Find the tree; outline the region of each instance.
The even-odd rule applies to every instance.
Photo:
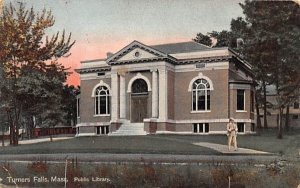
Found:
[[[54,18],[51,12],[44,9],[41,13],[35,13],[33,8],[26,10],[24,3],[19,3],[16,9],[11,3],[9,6],[5,6],[0,17],[0,59],[4,69],[5,78],[7,83],[3,89],[7,95],[6,96],[8,117],[11,129],[12,137],[11,143],[14,145],[18,145],[18,131],[20,127],[20,116],[25,110],[30,103],[28,96],[24,93],[23,86],[24,79],[35,79],[34,74],[40,72],[40,78],[48,71],[44,71],[50,62],[56,62],[59,58],[68,56],[69,51],[76,41],[71,42],[71,34],[69,34],[67,38],[64,31],[61,36],[58,32],[51,37],[45,36],[45,30],[54,25]],[[56,70],[61,69],[61,65],[54,63],[49,66],[56,66]],[[25,70],[29,72],[33,71],[33,75],[28,74],[25,74]],[[50,94],[56,92],[49,89]],[[52,87],[51,82],[50,85],[46,85],[50,88]],[[37,84],[33,81],[32,81],[33,85]],[[33,87],[38,89],[38,87]]]
[[[217,41],[215,45],[212,47],[230,47],[235,46],[235,40],[237,39],[233,39],[233,36],[231,31],[222,30],[221,32],[213,31],[210,33],[209,32],[209,36],[216,39]]]
[[[254,72],[256,73],[256,79],[262,84],[262,88],[264,91],[264,95],[266,94],[266,84],[275,84],[277,93],[276,104],[272,107],[278,111],[278,138],[282,138],[282,121],[283,109],[290,103],[291,99],[299,96],[300,76],[299,52],[300,44],[300,27],[299,23],[300,17],[300,12],[299,5],[296,3],[291,1],[287,2],[276,2],[254,1],[246,0],[244,4],[240,4],[245,15],[246,29],[242,31],[244,38],[243,53],[247,61],[251,62],[254,68]],[[266,108],[266,100],[264,102],[264,108]]]
[[[80,87],[78,86],[77,88],[72,85],[71,86],[67,85],[65,85],[63,89],[63,93],[62,100],[63,110],[65,113],[65,118],[67,125],[71,126],[77,124],[77,96],[80,92]]]
[[[199,33],[195,36],[197,37],[193,39],[195,42],[203,44],[207,46],[211,46],[212,45],[212,41],[210,36],[209,35],[205,35],[201,33]]]

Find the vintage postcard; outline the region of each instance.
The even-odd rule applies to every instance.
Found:
[[[299,1],[212,0],[44,0],[0,0],[0,171],[0,187],[150,187],[227,187],[231,188],[282,187],[300,187],[300,61],[299,57],[300,39],[300,10]]]

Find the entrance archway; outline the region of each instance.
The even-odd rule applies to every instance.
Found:
[[[143,121],[143,119],[148,117],[147,116],[148,96],[148,86],[145,80],[143,79],[137,79],[132,83],[131,94],[131,122],[136,123],[144,122]]]

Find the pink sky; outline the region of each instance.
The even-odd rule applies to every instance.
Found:
[[[136,40],[148,45],[177,42],[186,41],[191,41],[199,31],[205,34],[214,30],[218,31],[230,29],[230,25],[231,19],[242,15],[242,10],[238,3],[245,1],[243,0],[175,0],[99,0],[4,0],[5,4],[13,3],[24,2],[28,8],[33,7],[36,12],[39,12],[45,8],[51,11],[55,19],[55,25],[47,30],[47,34],[51,35],[56,32],[64,30],[68,33],[72,33],[72,38],[76,43],[71,50],[72,56],[58,60],[67,67],[71,67],[70,71],[74,72],[69,76],[67,84],[79,85],[79,75],[73,70],[80,67],[80,61],[105,58],[107,52],[111,52],[115,53],[133,41]]]
[[[70,67],[70,72],[72,72],[70,76],[68,77],[67,84],[72,85],[76,85],[74,86],[80,85],[79,80],[79,74],[73,70],[80,67],[80,61],[86,60],[99,59],[106,58],[106,54],[107,52],[111,52],[115,53],[120,50],[134,40],[124,39],[124,41],[118,41],[118,43],[109,43],[106,45],[99,45],[104,41],[95,41],[92,43],[80,42],[76,42],[70,52],[71,52],[71,56],[67,58],[63,58],[58,61],[62,63],[67,67]],[[178,42],[189,41],[192,39],[188,38],[168,38],[160,39],[159,41],[156,39],[146,39],[146,38],[139,42],[141,42],[147,45],[159,44],[164,43],[169,43]]]

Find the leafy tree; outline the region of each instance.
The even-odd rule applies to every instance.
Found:
[[[240,4],[243,9],[245,15],[246,29],[242,31],[244,36],[243,54],[248,61],[252,63],[257,80],[261,83],[265,96],[266,92],[265,90],[267,84],[275,84],[277,95],[276,99],[277,103],[272,107],[278,111],[278,138],[282,138],[282,123],[283,109],[297,96],[299,96],[300,76],[299,52],[300,44],[299,37],[300,39],[300,12],[299,5],[294,2],[276,2],[254,1],[246,0],[244,4]],[[267,104],[265,100],[263,104]]]
[[[65,85],[63,89],[62,103],[63,107],[63,111],[65,112],[65,116],[64,118],[66,121],[67,125],[71,126],[77,124],[77,96],[80,92],[80,87],[78,86],[77,88],[72,85],[71,86],[67,85]]]
[[[46,29],[54,25],[54,18],[51,12],[44,9],[41,13],[35,13],[33,8],[26,10],[24,3],[18,3],[18,7],[14,7],[11,3],[9,6],[5,6],[0,17],[0,62],[3,66],[4,70],[4,76],[7,84],[2,89],[5,91],[6,95],[8,117],[11,129],[11,144],[17,145],[20,125],[20,116],[27,110],[37,111],[39,108],[35,110],[29,106],[33,103],[33,102],[30,96],[43,91],[44,88],[32,87],[39,85],[38,80],[43,78],[51,80],[50,73],[63,68],[62,66],[56,63],[59,58],[69,56],[68,52],[75,42],[71,42],[71,34],[69,34],[67,38],[64,31],[61,36],[58,32],[51,37],[45,36]],[[25,79],[29,80],[33,78],[31,87],[37,90],[37,91],[32,90],[28,96],[25,92],[23,83]],[[44,87],[48,87],[47,91],[49,96],[55,97],[55,92],[58,90],[52,90],[54,84],[50,82]],[[66,81],[59,78],[51,78],[61,82]],[[49,62],[52,62],[49,69]],[[48,101],[50,105],[52,101]]]
[[[233,40],[232,32],[230,31],[222,30],[221,32],[213,31],[210,33],[209,32],[209,36],[214,38],[218,41],[217,42],[213,47],[229,47],[234,46],[235,41],[231,41]]]
[[[201,33],[199,33],[195,36],[197,37],[193,39],[195,42],[203,44],[207,46],[211,46],[212,45],[212,41],[210,36],[209,35],[205,35]]]

